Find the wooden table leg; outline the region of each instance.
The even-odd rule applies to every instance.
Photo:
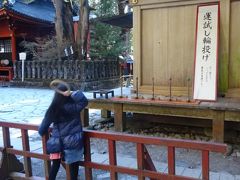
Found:
[[[82,125],[82,127],[86,127],[89,126],[89,109],[86,109],[82,110],[80,114]]]
[[[114,104],[114,123],[115,129],[116,131],[120,131],[120,132],[124,131],[125,127],[125,120],[123,118],[123,104],[119,103],[120,104]]]
[[[212,128],[212,132],[213,140],[216,142],[220,142],[220,143],[224,142],[224,128],[225,112],[223,111],[214,111],[213,113]]]
[[[104,118],[110,118],[111,116],[111,111],[107,110],[101,110],[101,117]]]

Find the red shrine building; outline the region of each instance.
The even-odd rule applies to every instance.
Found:
[[[33,2],[31,1],[20,0],[8,1],[0,0],[0,80],[7,77],[8,78],[4,80],[11,80],[13,76],[13,63],[19,59],[19,53],[25,50],[19,45],[24,40],[29,41],[33,40],[38,37],[42,37],[47,35],[51,35],[55,33],[54,25],[55,11],[54,7],[51,0],[38,0]]]
[[[10,81],[13,77],[13,66],[14,62],[19,60],[19,53],[25,51],[25,50],[20,44],[22,41],[33,42],[37,39],[55,35],[55,8],[51,0],[0,0],[0,81],[4,80]],[[125,17],[112,18],[102,22],[104,23],[130,28],[132,27],[132,23],[128,23],[132,20],[132,14],[129,14],[127,18]],[[78,8],[74,7],[75,16],[73,17],[75,40],[76,38],[79,16],[77,16]],[[90,32],[88,38],[88,53],[90,50]],[[94,17],[96,16],[90,13],[90,19],[96,18]],[[31,57],[27,57],[28,60]]]

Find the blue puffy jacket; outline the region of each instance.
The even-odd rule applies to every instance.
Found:
[[[63,119],[60,120],[60,122],[55,120],[48,118],[45,114],[45,116],[38,130],[39,134],[42,136],[46,133],[47,133],[49,126],[53,123],[53,128],[52,132],[51,137],[53,141],[50,142],[54,143],[52,145],[48,145],[47,149],[49,149],[51,153],[52,152],[56,146],[59,142],[59,137],[61,137],[62,143],[63,145],[62,150],[71,149],[77,149],[82,148],[83,143],[82,142],[83,133],[82,128],[80,116],[80,111],[86,107],[88,103],[87,99],[81,91],[75,91],[70,95],[74,102],[70,103],[70,102],[64,105],[64,110],[66,114]],[[55,122],[59,122],[60,123],[54,123]]]

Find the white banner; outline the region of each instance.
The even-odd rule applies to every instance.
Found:
[[[197,19],[196,40],[195,64],[194,88],[193,99],[213,101],[216,100],[217,86],[217,69],[218,49],[219,17],[219,3],[214,5],[204,5],[198,7]]]

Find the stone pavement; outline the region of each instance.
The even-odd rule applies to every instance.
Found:
[[[48,89],[40,89],[18,88],[0,87],[0,121],[6,121],[23,123],[38,124],[41,122],[45,112],[51,101],[53,96],[53,91]],[[188,176],[197,178],[201,178],[201,169],[197,168],[192,168],[181,166],[176,166],[176,173],[179,175]],[[210,179],[225,180],[240,180],[240,165],[239,167],[239,175],[232,175],[223,170],[219,172],[210,172]],[[120,165],[133,168],[136,168],[137,164],[136,159],[127,155],[122,154],[118,154],[117,160],[117,164]],[[35,132],[29,132],[30,139],[30,143],[31,151],[40,152],[42,151],[41,146],[41,139],[39,135]],[[19,137],[21,136],[20,131],[14,130],[10,130],[11,138],[11,143],[15,146],[13,147],[21,149],[22,145],[21,139]],[[96,150],[92,149],[92,160],[95,162],[104,163],[104,164],[108,163],[108,154],[106,153],[104,154],[100,153]],[[42,163],[35,159],[32,159],[33,163],[34,175],[43,176],[43,169],[41,170],[39,169],[43,168]],[[100,179],[105,180],[109,179],[110,174],[105,171],[94,171],[94,179]],[[168,171],[166,163],[162,162],[156,162],[154,161],[157,171],[166,173]],[[91,121],[93,121],[100,118],[100,111],[90,110],[90,117]],[[120,175],[118,179],[127,180],[131,180],[137,179],[137,177],[126,175]],[[58,176],[58,179],[65,179],[65,173],[63,169],[61,169]],[[83,179],[83,167],[78,170],[80,174],[79,179]],[[89,92],[85,92],[85,94],[88,98],[92,98],[93,94]],[[115,89],[114,91],[115,95],[120,95],[120,89]],[[2,134],[0,131],[0,147],[3,144],[2,139]],[[127,88],[123,90],[125,94],[131,92]]]

